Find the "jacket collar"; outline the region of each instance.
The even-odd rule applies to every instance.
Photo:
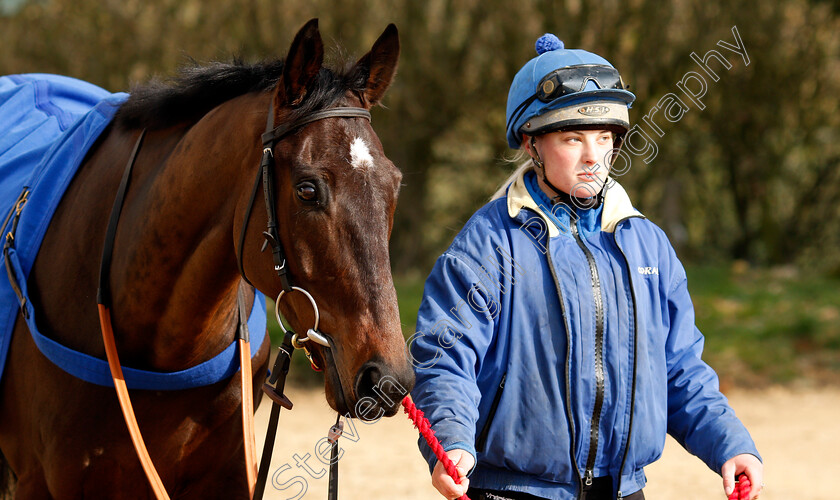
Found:
[[[604,201],[601,225],[601,230],[610,233],[614,232],[617,225],[620,221],[629,217],[645,217],[639,211],[634,208],[624,188],[614,180],[610,179],[604,195]],[[510,185],[507,195],[507,203],[508,213],[511,218],[516,218],[524,207],[536,212],[542,218],[549,230],[549,237],[555,237],[560,234],[560,230],[550,219],[539,205],[531,196],[526,187],[524,177],[531,169],[524,169]]]

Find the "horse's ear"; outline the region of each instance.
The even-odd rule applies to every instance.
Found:
[[[283,72],[283,86],[278,85],[276,99],[276,107],[299,105],[303,101],[307,93],[307,89],[313,84],[323,63],[323,44],[318,27],[318,18],[311,20],[304,25],[294,38],[284,63]]]
[[[398,31],[394,24],[389,24],[373,45],[370,51],[357,62],[356,66],[367,75],[364,94],[365,99],[370,106],[377,104],[383,97],[396,72],[400,49]]]

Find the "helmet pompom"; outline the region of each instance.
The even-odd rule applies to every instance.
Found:
[[[536,51],[538,55],[540,55],[548,51],[564,49],[564,45],[562,41],[555,35],[550,33],[546,33],[537,40],[535,46]]]

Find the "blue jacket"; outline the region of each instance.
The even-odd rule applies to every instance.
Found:
[[[701,360],[703,337],[696,327],[684,269],[663,231],[633,208],[624,190],[615,182],[606,191],[603,204],[598,209],[570,211],[560,204],[551,213],[547,197],[535,186],[534,173],[526,173],[511,184],[506,197],[492,201],[475,213],[436,264],[427,281],[410,350],[417,378],[412,396],[447,451],[458,447],[474,454],[478,463],[470,475],[471,487],[521,491],[550,499],[575,499],[589,477],[609,476],[624,497],[645,485],[643,467],[660,458],[667,432],[719,474],[722,463],[740,453],[758,454],[755,445],[718,388],[717,374]],[[432,469],[437,460],[421,439],[421,450]]]

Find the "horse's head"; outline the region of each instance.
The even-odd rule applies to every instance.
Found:
[[[327,400],[335,410],[368,419],[395,413],[403,396],[413,387],[413,374],[407,358],[390,267],[388,244],[402,174],[384,154],[380,141],[366,117],[326,117],[303,125],[273,145],[275,202],[279,240],[285,253],[291,285],[308,291],[321,314],[318,328],[330,345],[326,347],[309,340],[305,345],[311,350],[314,363],[324,369]],[[351,107],[368,109],[380,101],[395,73],[399,51],[398,33],[390,24],[366,55],[341,75],[322,67],[323,47],[315,19],[304,26],[294,39],[284,64],[282,77],[273,91],[273,124],[294,123],[324,109]],[[283,290],[269,250],[259,254],[259,244],[243,249],[245,275],[268,296],[277,297]],[[294,290],[283,295],[278,307],[302,338],[314,324],[313,306],[306,294]],[[265,226],[265,212],[257,199],[252,231]]]

